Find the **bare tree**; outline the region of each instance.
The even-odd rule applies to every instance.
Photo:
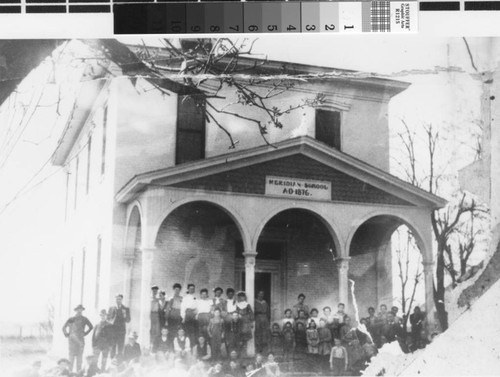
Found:
[[[395,231],[398,241],[395,248],[396,260],[400,285],[401,303],[401,307],[403,322],[403,328],[406,328],[410,313],[415,300],[417,289],[421,281],[423,271],[422,268],[421,257],[413,235],[410,229],[404,227],[400,227]]]
[[[445,330],[448,326],[447,314],[445,306],[445,272],[451,277],[452,284],[456,285],[457,278],[465,273],[467,262],[475,248],[475,239],[476,235],[472,229],[472,233],[463,230],[469,226],[470,219],[476,218],[487,210],[464,192],[457,192],[455,198],[450,201],[446,207],[432,212],[431,221],[434,236],[436,243],[436,278],[434,288],[434,300],[441,328]],[[402,142],[405,159],[399,162],[404,172],[407,181],[436,195],[440,195],[440,185],[445,176],[445,171],[439,170],[437,154],[440,149],[444,149],[442,142],[442,137],[432,124],[426,124],[416,131],[412,129],[403,121],[404,130],[398,134],[398,138]],[[416,149],[417,131],[419,131],[424,146],[422,156],[416,156]],[[460,243],[456,240],[456,234],[467,234],[469,238]],[[459,266],[456,265],[456,258],[459,258]]]
[[[267,59],[254,59],[249,63],[248,58],[259,57],[252,52],[256,39],[251,40],[246,38],[234,40],[228,38],[206,39],[185,39],[179,40],[163,39],[159,40],[163,45],[161,49],[149,47],[143,42],[142,46],[131,48],[138,62],[142,64],[144,69],[141,73],[149,77],[154,86],[154,78],[168,78],[192,89],[192,96],[204,99],[202,108],[207,122],[213,124],[224,131],[230,142],[229,148],[235,148],[238,142],[219,119],[218,115],[223,114],[243,120],[255,126],[262,138],[268,145],[272,145],[267,138],[269,127],[283,128],[282,117],[304,107],[314,107],[323,103],[325,99],[324,93],[318,93],[310,98],[304,98],[299,102],[282,107],[276,106],[275,98],[294,88],[298,82],[304,82],[304,75],[289,74],[284,65],[281,72],[270,74],[265,70]],[[229,87],[236,96],[236,100],[219,107],[211,100],[224,99],[222,92]],[[254,109],[254,115],[246,116],[237,111],[238,105],[249,106]],[[216,82],[216,89],[207,89],[206,82]],[[105,50],[110,60],[116,61],[113,51]],[[110,44],[108,40],[100,43]]]

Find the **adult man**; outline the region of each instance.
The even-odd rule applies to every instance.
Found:
[[[104,308],[100,313],[100,322],[94,327],[94,331],[92,337],[92,342],[93,354],[95,358],[97,364],[101,355],[102,355],[101,362],[101,370],[106,370],[106,365],[107,359],[111,345],[112,340],[111,325],[106,320],[107,313]]]
[[[166,292],[164,291],[160,291],[159,294],[158,299],[159,313],[160,327],[161,329],[167,325],[167,308],[168,302],[166,299]]]
[[[421,340],[421,334],[423,329],[423,325],[425,318],[425,313],[421,311],[420,307],[416,306],[414,309],[414,312],[410,315],[409,319],[411,326],[411,330],[412,342],[416,344],[420,342]]]
[[[368,317],[365,318],[366,323],[366,327],[371,336],[373,341],[377,344],[379,343],[379,339],[378,338],[379,334],[378,330],[376,326],[377,320],[377,318],[375,314],[375,308],[373,307],[369,307],[368,310]]]
[[[182,322],[181,309],[183,297],[179,295],[182,287],[178,282],[173,285],[174,295],[168,302],[166,309],[166,317],[168,326],[169,334],[171,338],[172,342],[175,337],[180,326]]]
[[[400,324],[396,319],[395,314],[391,311],[387,313],[387,320],[383,326],[382,327],[382,335],[386,338],[389,343],[392,342],[398,338],[396,337],[401,337],[404,335]]]
[[[159,288],[157,285],[151,286],[151,294],[150,317],[150,335],[151,345],[155,338],[159,337],[161,332],[160,313],[158,294]]]
[[[69,318],[64,325],[62,330],[64,334],[68,339],[69,345],[69,349],[70,371],[74,370],[73,369],[75,358],[76,360],[76,371],[80,371],[82,364],[82,359],[85,343],[83,338],[92,331],[93,327],[90,321],[82,315],[84,308],[81,304],[74,308],[75,316]]]
[[[226,293],[227,298],[226,303],[226,308],[225,312],[223,311],[224,316],[225,314],[225,319],[229,322],[232,318],[232,313],[236,312],[236,299],[234,298],[235,292],[236,291],[232,288],[227,288]]]
[[[394,317],[395,321],[401,324],[402,324],[403,321],[401,317],[398,316],[399,308],[395,306],[392,306],[391,311],[394,315]]]
[[[196,317],[197,315],[197,303],[195,295],[195,284],[188,284],[187,288],[188,290],[187,294],[183,298],[181,305],[181,314],[185,329],[186,335],[190,340],[191,344],[194,344],[196,341],[198,329],[198,325]]]
[[[112,323],[111,330],[111,347],[110,354],[111,358],[115,358],[115,356],[121,355],[123,351],[125,341],[126,329],[126,324],[130,322],[131,318],[129,308],[123,305],[123,295],[119,293],[116,297],[116,305],[109,308],[108,313],[108,322]]]
[[[226,300],[222,297],[223,289],[220,287],[216,287],[213,292],[214,292],[213,304],[212,311],[216,309],[214,308],[219,308],[222,314],[225,315],[225,313],[227,309],[227,304]]]
[[[304,303],[306,296],[302,293],[301,292],[298,296],[298,303],[293,306],[294,317],[297,319],[299,316],[298,314],[299,310],[303,310],[307,318],[309,316],[310,310],[309,312],[309,307],[305,304]]]

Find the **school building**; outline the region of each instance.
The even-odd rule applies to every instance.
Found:
[[[431,211],[444,205],[445,201],[389,174],[389,146],[388,107],[390,100],[408,87],[409,83],[360,75],[355,72],[336,70],[343,74],[329,75],[330,68],[271,61],[256,66],[252,59],[241,59],[238,63],[260,75],[312,75],[308,80],[299,80],[269,102],[281,108],[292,107],[323,92],[325,99],[319,106],[306,106],[282,116],[283,130],[269,125],[267,145],[252,122],[233,115],[216,113],[217,118],[238,142],[236,148],[228,149],[229,142],[225,133],[205,115],[208,110],[225,106],[233,113],[266,121],[265,115],[250,106],[238,104],[232,87],[219,88],[218,80],[208,80],[200,86],[203,93],[217,92],[217,97],[208,99],[192,89],[167,78],[130,77],[103,73],[101,79],[82,83],[76,105],[54,154],[53,164],[63,166],[67,174],[66,191],[66,239],[68,257],[61,270],[61,291],[56,310],[56,332],[78,303],[83,303],[88,318],[95,319],[99,310],[112,304],[117,293],[124,293],[124,304],[131,308],[131,329],[138,331],[140,344],[149,345],[150,288],[154,283],[171,294],[173,283],[194,283],[198,292],[200,288],[230,287],[247,292],[250,305],[257,290],[264,290],[271,307],[272,321],[281,318],[284,309],[293,305],[299,293],[304,293],[311,308],[343,302],[352,310],[352,297],[349,292],[349,278],[355,282],[357,302],[361,310],[383,303],[392,304],[393,295],[390,238],[395,229],[404,223],[412,230],[423,257],[426,292],[426,311],[433,312],[433,275]],[[255,91],[270,91],[278,79],[256,82]]]

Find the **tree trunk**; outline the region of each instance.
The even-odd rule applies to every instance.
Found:
[[[445,243],[441,242],[438,242],[437,258],[436,277],[436,287],[434,291],[434,298],[436,310],[442,331],[445,331],[448,327],[448,314],[445,309],[445,304],[444,302],[445,296],[444,279],[445,261],[444,262]]]

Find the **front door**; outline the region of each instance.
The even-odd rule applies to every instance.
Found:
[[[255,270],[255,282],[254,289],[255,295],[260,291],[264,291],[265,300],[270,304],[270,317],[271,323],[279,321],[283,316],[285,291],[286,287],[285,272],[283,268],[285,259],[285,244],[281,241],[265,241],[259,242]],[[244,260],[237,258],[236,263],[236,289],[245,290],[245,275]]]
[[[255,296],[257,296],[258,292],[263,291],[264,293],[264,298],[266,302],[272,304],[273,302],[273,285],[272,283],[273,273],[269,272],[255,272]],[[246,286],[245,285],[245,274],[244,270],[241,274],[241,282],[242,290],[245,290]]]

